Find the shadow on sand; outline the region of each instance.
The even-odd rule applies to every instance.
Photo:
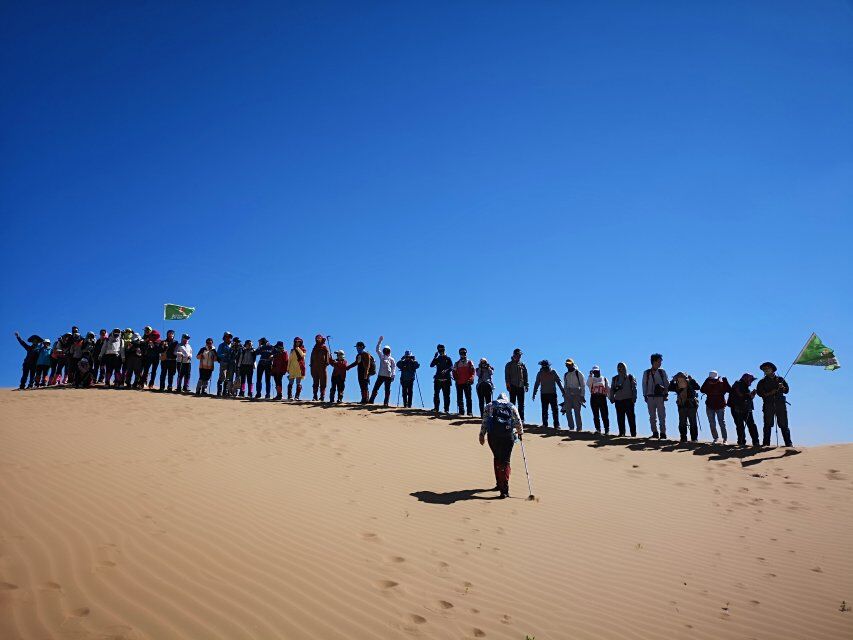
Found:
[[[468,489],[439,493],[428,491],[417,491],[409,494],[424,503],[449,505],[459,501],[472,500],[495,500],[499,499],[499,495],[489,496],[481,496],[480,494],[492,491],[489,489]]]

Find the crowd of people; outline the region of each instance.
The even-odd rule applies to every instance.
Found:
[[[190,393],[193,361],[199,361],[194,395],[260,399],[301,400],[305,379],[310,375],[313,401],[325,402],[328,389],[330,402],[341,403],[350,369],[354,369],[362,404],[374,404],[381,391],[383,406],[389,406],[393,382],[399,377],[403,407],[412,408],[420,363],[409,350],[397,361],[381,335],[372,354],[360,340],[352,362],[343,350],[331,351],[326,336],[316,335],[310,351],[299,336],[288,349],[282,340],[273,344],[263,336],[255,344],[226,332],[217,346],[210,337],[195,354],[188,333],[177,339],[172,329],[164,336],[149,326],[140,334],[130,328],[82,334],[76,326],[53,342],[33,334],[27,341],[14,334],[25,351],[20,389],[58,385],[157,390],[163,392]],[[700,425],[700,394],[704,395],[705,410],[713,441],[728,443],[726,407],[734,423],[738,446],[747,446],[747,432],[753,447],[770,446],[773,427],[778,426],[787,447],[792,446],[787,414],[788,384],[771,361],[760,365],[763,376],[752,390],[755,375],[744,373],[734,383],[712,370],[701,384],[681,370],[670,378],[662,367],[663,355],[655,353],[638,381],[622,361],[609,379],[596,364],[585,376],[571,358],[565,360],[565,372],[561,377],[548,360],[541,360],[533,382],[532,400],[540,396],[543,426],[560,430],[560,416],[564,414],[569,431],[583,431],[583,409],[589,401],[595,432],[610,435],[610,404],[614,408],[618,435],[637,437],[635,406],[641,396],[647,407],[652,438],[667,440],[667,399],[674,394],[681,442],[697,442]],[[457,414],[473,417],[473,394],[476,390],[481,417],[494,412],[495,369],[485,357],[474,364],[465,348],[459,348],[456,361],[447,355],[445,345],[439,344],[429,365],[433,373],[433,411],[450,413],[451,391],[455,385]],[[531,388],[521,349],[515,349],[504,367],[506,401],[518,415],[518,425],[525,424],[525,398]],[[761,441],[753,415],[755,395],[763,399],[763,431]],[[216,389],[211,386],[217,366]]]

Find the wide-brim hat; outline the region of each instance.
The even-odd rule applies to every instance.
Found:
[[[767,368],[771,368],[776,373],[777,369],[776,365],[771,362],[767,361],[767,362],[762,363],[759,368],[763,370]]]

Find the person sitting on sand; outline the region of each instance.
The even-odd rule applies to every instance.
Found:
[[[765,377],[758,382],[756,390],[758,396],[763,399],[763,446],[770,447],[771,433],[774,423],[781,430],[786,447],[793,447],[788,424],[787,403],[785,396],[789,391],[789,386],[785,379],[776,375],[777,367],[771,362],[764,362],[760,368]]]
[[[678,372],[673,378],[667,390],[676,392],[676,403],[678,408],[680,441],[683,443],[687,441],[687,430],[689,422],[690,442],[696,442],[698,438],[698,427],[697,422],[698,400],[697,393],[700,387],[692,377],[682,372]]]
[[[91,364],[88,358],[84,356],[77,364],[77,373],[75,377],[74,384],[74,388],[89,388],[93,383],[93,378]]]
[[[506,394],[501,392],[496,400],[486,405],[479,434],[479,441],[482,446],[487,438],[493,455],[493,463],[496,485],[494,489],[500,492],[500,498],[509,498],[510,465],[512,449],[516,440],[521,439],[523,432],[523,424],[518,410],[508,399]]]
[[[759,437],[757,427],[753,417],[753,399],[756,394],[756,390],[750,390],[750,385],[756,378],[749,372],[742,374],[740,379],[731,386],[727,403],[730,409],[732,417],[736,427],[737,441],[738,446],[742,447],[746,446],[745,428],[748,428],[752,442],[753,447],[759,448]]]

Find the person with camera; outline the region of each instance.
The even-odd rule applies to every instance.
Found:
[[[786,447],[793,447],[788,424],[786,393],[789,393],[789,386],[785,379],[776,375],[777,367],[771,362],[764,362],[760,368],[764,374],[764,378],[759,381],[756,389],[757,395],[763,399],[763,446],[770,447],[771,435],[774,422],[782,432],[783,437]]]
[[[416,378],[416,373],[420,365],[416,358],[411,351],[406,350],[402,358],[397,363],[397,367],[400,373],[400,382],[402,393],[403,404],[404,408],[411,408],[413,403],[413,391]]]
[[[449,413],[451,380],[453,365],[451,358],[445,354],[445,346],[439,343],[436,348],[437,349],[433,359],[430,364],[430,368],[435,368],[436,372],[434,376],[434,413],[439,414],[440,398],[441,394],[443,398],[444,413]]]
[[[625,423],[627,419],[631,436],[636,438],[636,428],[635,405],[637,398],[637,384],[633,375],[629,374],[625,363],[621,362],[617,364],[617,375],[612,377],[609,396],[615,407],[619,436],[626,436]]]
[[[669,380],[665,371],[661,366],[663,357],[658,352],[650,356],[651,367],[644,371],[642,387],[645,400],[648,408],[652,438],[666,439],[666,410],[665,403],[668,397]],[[660,426],[658,431],[658,421]]]
[[[477,379],[477,383],[476,387],[478,398],[480,413],[482,417],[486,405],[491,403],[494,389],[493,377],[494,369],[490,364],[486,358],[481,358],[476,371]]]
[[[706,412],[708,419],[711,433],[714,443],[718,442],[718,434],[716,424],[719,423],[721,437],[723,445],[727,443],[727,432],[725,420],[726,394],[731,391],[731,387],[725,377],[720,377],[717,371],[711,371],[709,375],[700,388],[700,392],[706,395]]]
[[[526,366],[521,360],[523,354],[520,348],[516,348],[513,352],[510,360],[505,366],[505,379],[506,387],[509,393],[510,402],[516,406],[522,422],[524,421],[524,408],[525,394],[529,389],[528,372]]]
[[[736,427],[737,441],[738,446],[746,447],[746,436],[745,431],[748,427],[753,447],[759,448],[759,437],[757,427],[753,417],[753,399],[756,394],[756,390],[750,390],[750,385],[756,378],[750,373],[745,373],[731,387],[727,403],[730,409],[732,417]]]
[[[698,439],[698,397],[699,385],[691,376],[679,371],[670,382],[668,390],[675,392],[679,418],[679,424],[680,442],[684,444],[687,440],[688,423],[689,423],[690,441],[695,443]]]
[[[569,358],[564,362],[567,370],[563,377],[564,393],[564,401],[563,406],[567,421],[569,431],[577,430],[578,432],[582,431],[582,417],[581,410],[585,403],[585,379],[583,375],[576,366],[573,359]]]

